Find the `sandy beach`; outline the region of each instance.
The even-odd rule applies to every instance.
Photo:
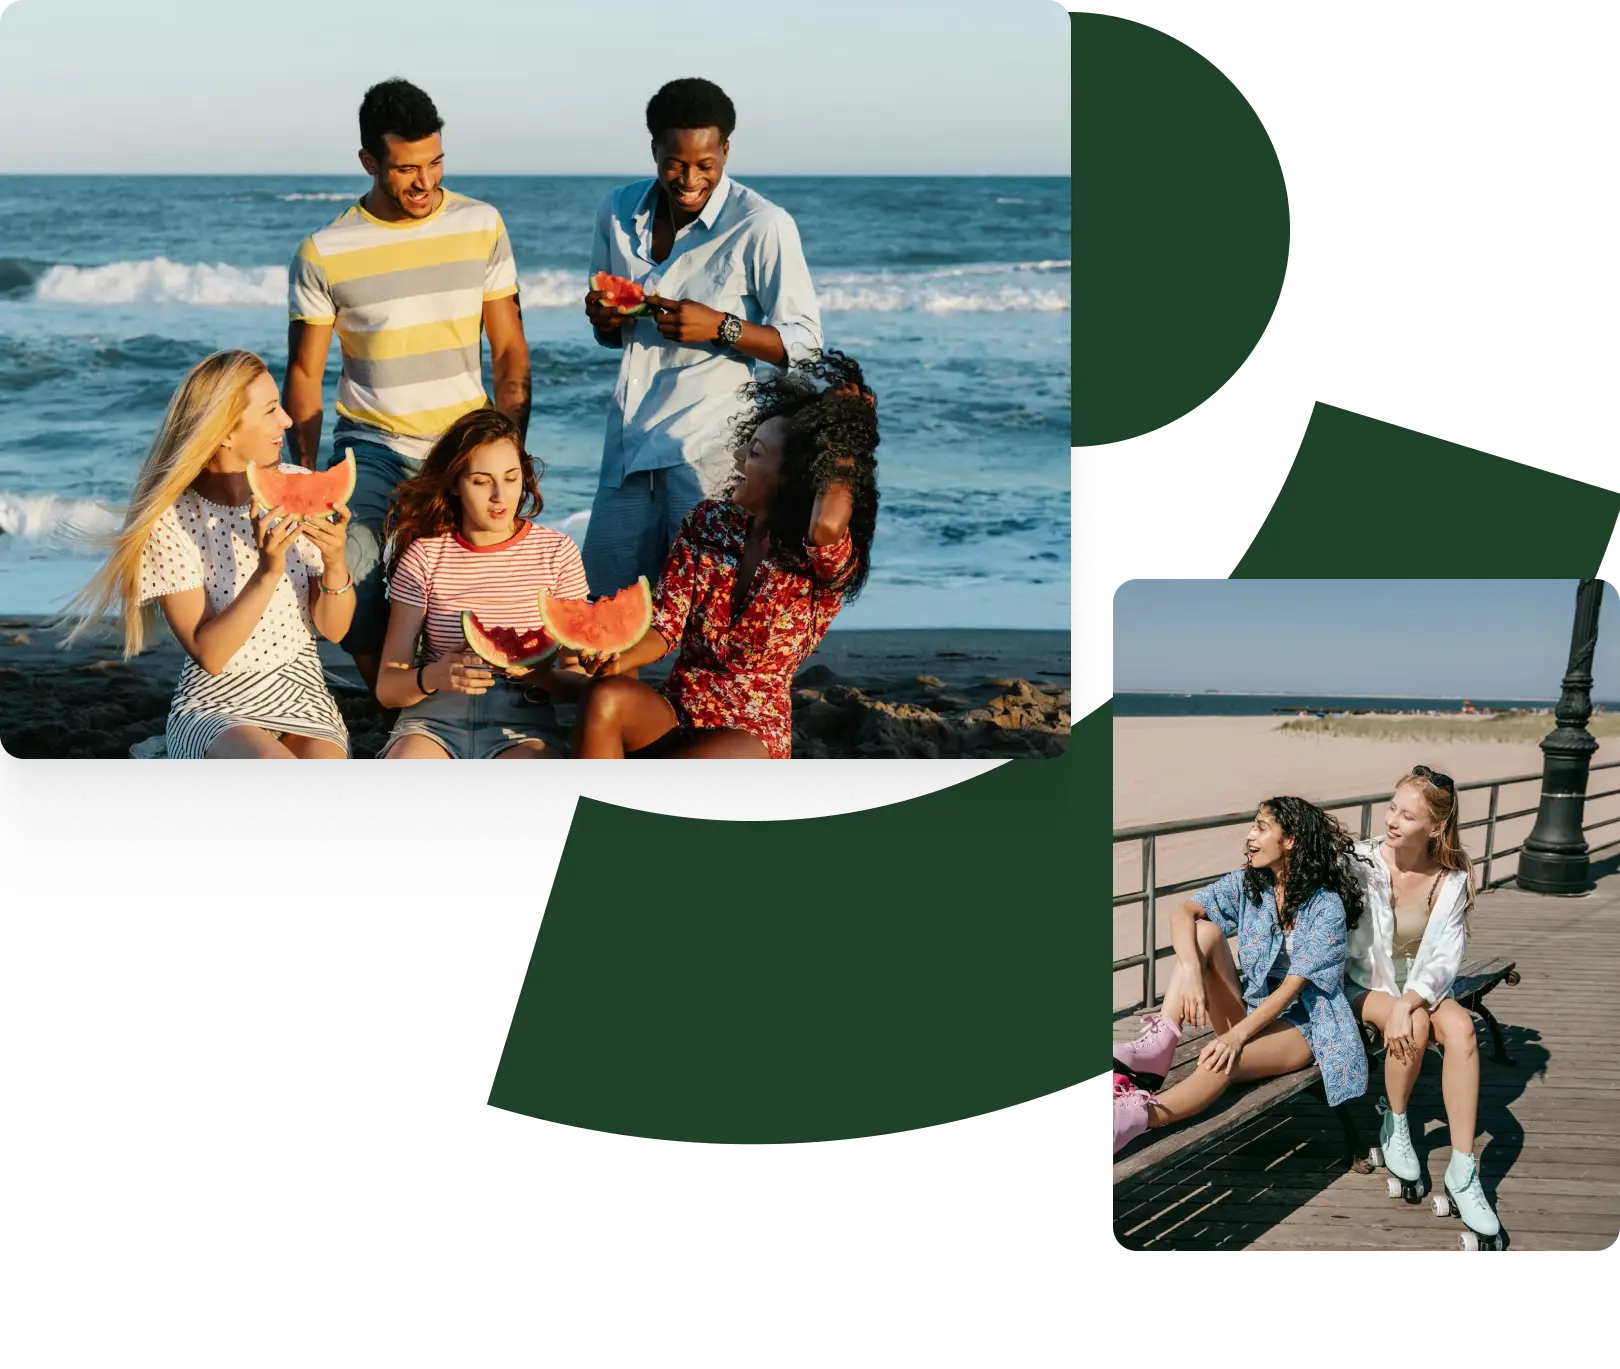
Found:
[[[1535,807],[1543,758],[1536,740],[1496,740],[1488,725],[1462,731],[1466,739],[1430,740],[1422,719],[1411,720],[1412,739],[1369,738],[1284,730],[1280,720],[1270,717],[1126,717],[1114,721],[1114,824],[1116,828],[1242,811],[1250,812],[1266,795],[1293,794],[1318,801],[1386,792],[1413,763],[1426,763],[1451,775],[1459,784],[1516,775],[1535,775],[1536,779],[1501,790],[1499,813]],[[1158,839],[1157,882],[1161,884],[1220,873],[1241,865],[1240,846],[1246,827],[1236,826]],[[1129,841],[1114,846],[1113,888],[1117,895],[1142,887],[1141,842]],[[1141,948],[1141,906],[1133,903],[1114,911],[1114,957],[1136,954]],[[1600,745],[1594,764],[1620,759],[1620,740],[1609,718],[1594,724]],[[1533,817],[1499,823],[1495,847],[1503,849],[1520,844],[1531,829]],[[1140,989],[1140,969],[1115,975],[1115,1009],[1135,1001]],[[1486,817],[1489,810],[1489,790],[1461,794],[1463,822]],[[1620,815],[1619,796],[1588,804],[1587,822]],[[1620,787],[1620,771],[1602,771],[1593,775],[1589,793]],[[1171,898],[1159,903],[1158,944],[1167,945]],[[1483,851],[1485,828],[1464,832],[1464,842],[1475,855]],[[1494,865],[1492,879],[1513,875],[1518,861],[1512,856]],[[1354,834],[1359,832],[1360,809],[1338,812]],[[1378,833],[1382,807],[1374,806],[1371,831]],[[1530,732],[1553,730],[1551,717]],[[1604,834],[1620,835],[1620,825]]]
[[[860,631],[832,632],[799,672],[794,689],[794,749],[796,757],[1023,758],[1057,755],[1066,747],[1069,729],[1069,633],[1054,631]],[[65,652],[38,617],[0,618],[0,741],[9,754],[22,758],[125,757],[133,746],[161,733],[181,659],[180,647],[167,637],[134,661],[124,662],[112,641],[84,642]],[[340,650],[323,642],[322,656],[335,687],[356,758],[373,757],[384,739],[381,714]],[[569,711],[559,708],[553,741],[565,746]],[[656,667],[642,676],[655,681],[662,672]]]

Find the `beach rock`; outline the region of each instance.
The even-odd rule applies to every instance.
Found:
[[[9,634],[6,640],[8,645],[17,646],[26,646],[31,645],[32,641],[31,635],[25,631],[17,631]]]
[[[795,686],[821,686],[839,683],[839,676],[825,664],[818,663],[806,667],[798,672],[793,681]]]
[[[917,675],[915,679],[915,683],[929,689],[942,690],[947,688],[944,681],[935,676],[927,675]]]

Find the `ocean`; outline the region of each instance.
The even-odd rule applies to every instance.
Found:
[[[1070,618],[1070,191],[1068,178],[788,178],[738,177],[794,214],[821,301],[826,342],[859,358],[881,400],[880,516],[869,586],[838,620],[839,627],[976,627],[1068,630]],[[6,211],[0,235],[0,534],[0,613],[47,612],[85,581],[96,562],[73,540],[77,532],[112,526],[173,388],[191,363],[213,350],[241,346],[262,354],[280,380],[286,357],[286,268],[299,240],[368,188],[362,177],[65,177],[0,176]],[[517,263],[535,386],[529,446],[544,458],[545,521],[583,541],[618,355],[594,344],[582,311],[594,213],[603,195],[626,177],[446,177],[446,186],[497,205],[507,223]],[[332,347],[323,443],[331,434],[339,350]]]
[[[1113,695],[1113,716],[1268,716],[1282,708],[1294,712],[1326,712],[1367,711],[1460,713],[1464,699],[1422,697],[1289,694],[1194,693],[1126,693]],[[1556,699],[1518,700],[1476,697],[1469,700],[1476,710],[1551,709]],[[1597,705],[1611,711],[1620,710],[1620,703],[1608,702]]]

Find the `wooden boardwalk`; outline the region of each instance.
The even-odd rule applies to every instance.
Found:
[[[1474,914],[1469,956],[1509,956],[1517,961],[1521,983],[1498,986],[1487,1001],[1504,1026],[1511,1066],[1493,1061],[1489,1033],[1480,1022],[1481,1093],[1477,1148],[1485,1187],[1516,1249],[1604,1249],[1620,1234],[1620,904],[1620,856],[1595,863],[1596,892],[1577,899],[1546,898],[1507,888],[1482,896]],[[1359,1175],[1344,1168],[1342,1132],[1315,1090],[1297,1096],[1167,1169],[1115,1189],[1115,1235],[1132,1249],[1456,1249],[1460,1222],[1385,1196],[1385,1171]],[[1437,1057],[1430,1054],[1409,1107],[1415,1138],[1436,1189],[1450,1157]],[[1373,1105],[1382,1092],[1382,1065],[1374,1064],[1368,1096],[1354,1105],[1365,1143],[1377,1139]],[[1133,1035],[1134,1019],[1119,1024],[1117,1036]]]

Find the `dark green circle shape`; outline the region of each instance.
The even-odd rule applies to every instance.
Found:
[[[1288,197],[1280,164],[1260,119],[1234,85],[1199,53],[1156,29],[1123,19],[1089,13],[1072,15],[1075,295],[1073,444],[1088,447],[1137,437],[1180,418],[1210,397],[1241,367],[1269,322],[1284,281],[1289,245]]]

